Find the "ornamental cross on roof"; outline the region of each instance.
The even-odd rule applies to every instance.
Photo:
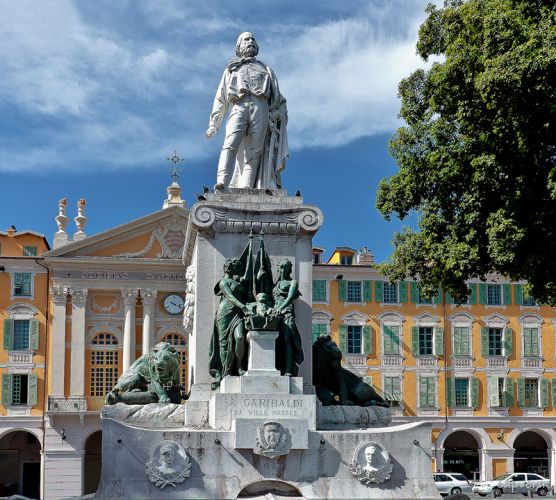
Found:
[[[168,156],[166,159],[172,163],[171,170],[171,178],[174,180],[172,181],[177,183],[181,170],[177,166],[179,163],[184,161],[184,159],[179,156],[177,152],[178,151],[174,151],[172,155],[173,156]]]

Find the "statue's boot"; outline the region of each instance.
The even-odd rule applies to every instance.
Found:
[[[223,148],[220,154],[218,165],[216,186],[215,184],[214,188],[215,190],[222,189],[228,187],[232,172],[235,165],[235,161],[237,152],[237,149]]]

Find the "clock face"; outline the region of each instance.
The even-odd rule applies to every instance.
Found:
[[[172,294],[167,296],[164,300],[164,307],[167,312],[171,314],[178,314],[182,312],[184,308],[184,299],[180,295]]]

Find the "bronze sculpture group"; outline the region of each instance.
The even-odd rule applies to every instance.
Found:
[[[246,335],[249,330],[277,330],[276,368],[284,376],[297,376],[299,364],[303,363],[303,354],[300,335],[295,323],[294,300],[300,296],[297,281],[292,278],[292,262],[283,258],[278,265],[278,280],[273,282],[271,264],[262,240],[253,266],[252,234],[241,257],[229,259],[224,263],[224,277],[215,285],[215,295],[222,297],[215,316],[213,332],[209,350],[209,371],[214,380],[213,389],[218,387],[222,379],[228,375],[241,375],[246,372],[248,355]]]

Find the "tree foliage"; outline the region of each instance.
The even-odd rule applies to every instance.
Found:
[[[424,292],[441,285],[457,299],[465,300],[467,292],[464,280],[496,272],[515,280],[527,279],[533,296],[545,303],[556,303],[556,2],[537,0],[449,0],[440,8],[427,5],[428,18],[420,29],[416,52],[426,61],[432,56],[441,56],[428,70],[419,69],[399,84],[400,117],[406,122],[391,139],[390,147],[400,172],[380,183],[376,206],[388,220],[393,212],[403,220],[411,211],[419,212],[419,231],[406,229],[395,235],[393,257],[381,269],[393,280],[409,276],[420,278]]]

